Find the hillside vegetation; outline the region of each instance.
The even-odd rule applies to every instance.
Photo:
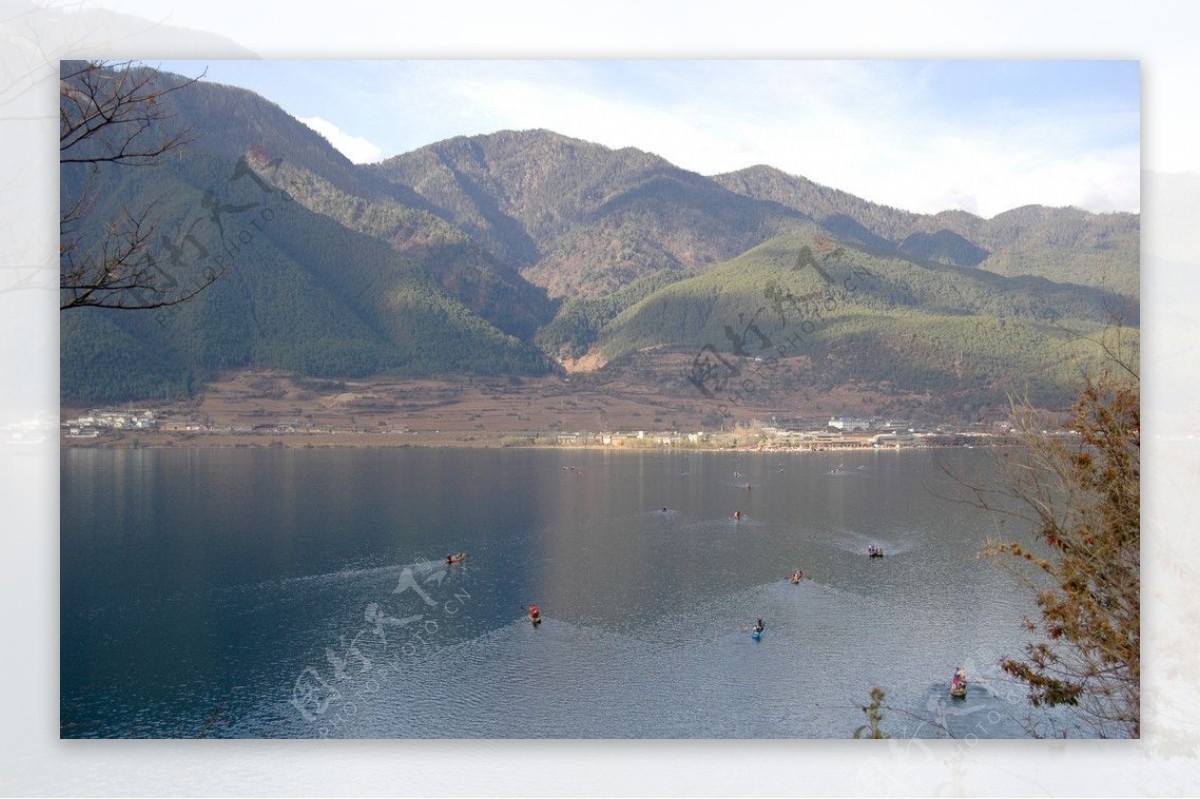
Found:
[[[519,267],[526,278],[555,297],[599,296],[663,268],[695,271],[731,257],[771,236],[797,228],[807,217],[793,210],[733,193],[709,179],[674,166],[658,156],[630,148],[615,150],[548,131],[507,131],[485,136],[455,137],[388,160],[370,168],[375,175],[420,194],[443,217],[472,236],[497,257]]]
[[[151,207],[157,226],[150,255],[165,280],[200,286],[206,273],[219,279],[191,301],[167,310],[128,312],[73,308],[61,318],[61,398],[79,404],[195,395],[220,369],[263,368],[323,377],[544,374],[562,367],[600,369],[589,381],[644,381],[647,392],[666,388],[645,370],[647,354],[664,353],[671,363],[704,351],[726,358],[779,357],[788,364],[777,385],[798,392],[866,383],[912,396],[953,392],[965,410],[1029,388],[1045,403],[1056,406],[1091,362],[1091,345],[1081,339],[1114,324],[1138,326],[1138,216],[1029,206],[984,219],[959,210],[926,215],[883,206],[763,165],[709,178],[677,167],[657,155],[631,148],[613,149],[539,129],[456,137],[366,167],[352,164],[321,137],[268,100],[237,88],[200,82],[163,99],[174,120],[190,130],[191,142],[147,169],[106,169],[93,176],[100,200],[72,235],[78,253],[101,245],[113,220],[131,207]],[[64,167],[59,183],[64,201],[84,190],[86,174]]]
[[[1099,335],[1117,314],[1137,325],[1137,307],[1126,298],[1100,291],[1063,287],[1038,278],[1006,278],[985,272],[948,267],[935,268],[842,246],[838,255],[818,261],[829,280],[812,267],[795,269],[802,248],[818,253],[817,236],[803,232],[774,239],[698,276],[672,283],[628,307],[600,330],[596,344],[607,360],[614,360],[645,350],[699,352],[707,345],[734,363],[739,356],[803,358],[813,385],[828,388],[850,381],[887,384],[902,391],[963,391],[993,398],[1029,392],[1041,402],[1056,406],[1069,401],[1080,374],[1101,361],[1098,348],[1080,337]]]
[[[229,189],[227,207],[255,206],[218,215],[219,226],[203,210],[204,187],[225,187],[234,165],[193,148],[184,159],[152,171],[134,171],[112,189],[98,214],[111,216],[127,195],[166,197],[158,206],[161,230],[191,231],[178,242],[180,266],[170,270],[173,281],[198,280],[202,269],[224,270],[217,282],[186,304],[158,311],[127,312],[86,308],[64,314],[61,351],[61,393],[65,402],[89,402],[188,394],[219,369],[248,366],[282,369],[320,376],[411,375],[457,372],[532,374],[546,371],[544,358],[536,348],[506,334],[445,293],[423,264],[405,258],[379,239],[353,231],[274,192],[263,194],[253,185]]]
[[[758,166],[713,177],[718,183],[744,196],[778,203],[817,219],[829,230],[878,252],[890,252],[947,264],[979,268],[1010,276],[1029,275],[1059,282],[1100,288],[1134,298],[1139,297],[1139,216],[1128,213],[1094,214],[1077,209],[1024,206],[987,219],[962,211],[948,211],[933,215],[922,215],[874,203],[767,166]]]

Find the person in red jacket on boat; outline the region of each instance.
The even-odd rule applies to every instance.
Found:
[[[531,622],[536,623],[540,623],[541,620],[540,611],[537,604],[531,604],[528,615]]]

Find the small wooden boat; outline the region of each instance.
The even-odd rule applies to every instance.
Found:
[[[967,679],[965,670],[960,667],[956,671],[951,683],[950,694],[952,698],[965,698],[967,691]]]
[[[466,551],[453,554],[447,555],[446,562],[449,564],[454,564],[459,563],[465,560],[467,556]]]
[[[874,545],[870,545],[867,550],[868,556],[872,558],[880,558],[884,557],[884,552],[882,547]]]
[[[803,574],[802,570],[796,570],[793,574],[790,579],[791,584],[795,585],[800,583],[803,578]]]

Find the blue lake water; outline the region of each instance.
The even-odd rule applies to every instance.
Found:
[[[942,468],[981,482],[993,476],[992,454],[977,450],[777,454],[528,450],[240,449],[62,450],[61,475],[61,734],[65,737],[293,737],[848,738],[862,723],[873,685],[887,692],[885,725],[894,736],[1023,737],[1027,704],[996,666],[1000,656],[1021,654],[1021,615],[1035,613],[1029,591],[1013,575],[976,556],[987,538],[1022,536],[969,505],[939,498],[953,489]],[[973,680],[967,700],[949,700],[948,679],[963,664]],[[538,602],[546,620],[535,628],[524,615],[529,603]],[[761,616],[767,625],[761,642],[750,639],[750,624]],[[447,553],[468,551],[465,563],[446,566]],[[888,552],[882,560],[865,557],[872,542]],[[786,579],[798,567],[806,578],[796,586]]]

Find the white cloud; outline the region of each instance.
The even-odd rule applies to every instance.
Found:
[[[634,71],[580,62],[429,62],[422,64],[420,96],[404,91],[409,110],[422,105],[422,116],[456,118],[465,135],[506,129],[543,128],[613,147],[632,146],[660,155],[679,166],[707,175],[764,163],[880,203],[925,213],[959,207],[987,217],[1024,204],[1073,205],[1095,211],[1138,210],[1138,146],[1113,146],[1114,132],[1137,131],[1136,112],[1061,105],[1052,110],[985,102],[965,112],[938,97],[931,66],[856,62],[722,62],[660,64],[641,62]]]
[[[956,207],[986,217],[1023,205],[1074,206],[1095,212],[1138,211],[1140,206],[1139,148],[1135,146],[1073,150],[1040,144],[1009,130],[1007,141],[968,131],[959,131],[911,143],[903,157],[890,164],[871,161],[841,165],[832,178],[809,176],[816,180],[877,202],[927,214]]]
[[[381,160],[383,156],[382,150],[366,138],[353,136],[344,132],[331,122],[320,117],[299,118],[301,122],[320,134],[351,161],[357,164],[371,163]]]

